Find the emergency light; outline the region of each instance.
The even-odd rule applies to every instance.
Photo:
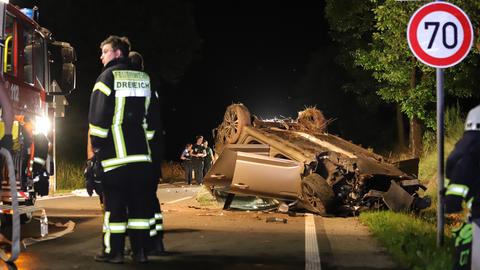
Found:
[[[31,19],[34,20],[34,13],[33,9],[29,8],[24,8],[20,9],[21,12]]]

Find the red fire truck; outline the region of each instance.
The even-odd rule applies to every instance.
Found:
[[[0,54],[1,72],[4,77],[15,117],[12,134],[13,148],[11,152],[3,150],[0,160],[3,167],[3,172],[1,176],[2,189],[0,207],[2,226],[7,223],[12,225],[12,253],[10,257],[3,256],[0,250],[0,257],[13,262],[19,254],[15,252],[15,231],[19,234],[20,220],[28,222],[32,212],[40,210],[34,206],[36,197],[39,192],[38,187],[43,186],[42,195],[48,192],[48,181],[55,182],[54,170],[55,158],[55,117],[64,117],[64,108],[67,104],[65,96],[75,88],[76,79],[75,66],[76,57],[74,48],[68,43],[54,40],[51,32],[37,24],[38,9],[22,9],[2,0],[0,0]],[[42,174],[34,173],[35,166],[44,168]],[[3,137],[3,125],[0,125],[0,137]],[[16,182],[8,180],[14,178]],[[39,181],[44,181],[40,186]]]

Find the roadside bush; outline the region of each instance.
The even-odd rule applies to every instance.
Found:
[[[183,168],[179,162],[168,161],[164,161],[161,165],[162,175],[163,182],[168,183],[170,183],[178,181],[184,181],[185,174]]]
[[[419,169],[419,178],[422,182],[422,183],[428,187],[427,194],[431,196],[433,200],[432,206],[433,204],[434,206],[437,199],[437,163],[438,155],[436,139],[436,131],[427,131],[424,136],[423,144],[424,146],[424,150],[420,160]],[[445,114],[445,128],[444,151],[444,157],[445,161],[457,142],[463,134],[465,117],[461,112],[459,105],[447,108]]]
[[[84,163],[79,161],[75,161],[64,159],[58,159],[56,165],[57,190],[71,190],[83,188],[85,187],[84,180],[83,172],[84,168]]]
[[[457,215],[450,215],[446,220],[445,234],[446,238],[444,247],[437,249],[436,242],[437,188],[437,163],[438,155],[436,139],[436,131],[427,131],[424,136],[423,145],[423,153],[420,159],[419,170],[419,178],[423,184],[427,186],[426,195],[432,196],[432,205],[417,215],[402,213],[395,213],[390,211],[382,212],[365,212],[360,215],[360,221],[368,226],[377,239],[386,247],[389,252],[400,265],[409,269],[450,269],[452,264],[453,252],[454,247],[450,232],[452,228],[460,225],[464,219],[466,213],[461,213]],[[463,133],[465,116],[461,112],[459,105],[448,108],[445,113],[445,138],[444,151],[446,159]]]
[[[58,159],[56,164],[57,184],[57,190],[69,190],[80,189],[85,187],[83,173],[85,164],[81,161],[77,161],[69,159]],[[180,163],[171,161],[169,162],[163,162],[161,165],[163,176],[163,181],[168,183],[178,181],[184,181],[184,171]]]

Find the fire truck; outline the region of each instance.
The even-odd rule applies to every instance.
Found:
[[[15,121],[13,125],[12,136],[13,146],[11,151],[0,149],[0,161],[2,165],[1,183],[0,216],[3,226],[7,224],[12,226],[12,252],[8,256],[0,250],[0,257],[7,261],[13,261],[17,258],[19,251],[20,224],[26,222],[30,219],[33,212],[43,210],[34,206],[37,195],[47,195],[49,186],[55,185],[55,117],[64,117],[64,107],[68,104],[65,97],[75,88],[76,80],[76,70],[75,66],[76,56],[74,48],[68,43],[57,41],[53,38],[52,33],[38,24],[38,8],[22,9],[10,3],[0,0],[0,71],[5,81],[5,86],[10,98]],[[3,123],[0,123],[0,138],[4,133]]]

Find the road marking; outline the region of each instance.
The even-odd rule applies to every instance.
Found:
[[[182,198],[172,201],[166,202],[166,204],[171,204],[179,202],[185,200],[190,199],[196,197],[194,196],[191,196]]]
[[[45,196],[35,199],[38,201],[49,200],[54,199],[58,199],[72,197],[77,196],[73,194],[70,195],[66,195],[54,196],[49,197],[51,196]]]
[[[318,247],[317,236],[316,232],[314,216],[311,214],[306,214],[305,219],[305,270],[321,270],[321,264],[319,252]]]

